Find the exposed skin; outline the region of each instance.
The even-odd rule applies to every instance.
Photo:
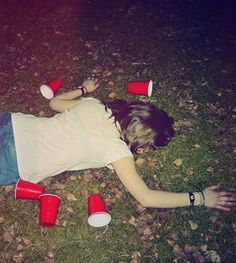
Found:
[[[189,193],[177,193],[154,190],[149,189],[143,180],[138,174],[135,167],[135,163],[133,157],[126,157],[111,163],[117,175],[125,187],[138,202],[144,207],[161,208],[172,208],[189,206]],[[205,205],[209,208],[214,208],[225,211],[230,211],[231,208],[236,205],[236,194],[228,191],[217,191],[220,187],[220,185],[213,185],[209,187],[206,187],[203,191],[205,198]],[[50,107],[57,112],[62,112],[71,108],[79,104],[79,97],[83,94],[79,88],[59,95],[53,98],[50,102]],[[99,87],[99,80],[94,78],[89,78],[83,82],[82,86],[86,88],[87,92],[91,93]],[[200,205],[200,196],[198,192],[194,192],[195,198],[195,206]]]

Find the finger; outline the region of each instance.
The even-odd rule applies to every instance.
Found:
[[[231,197],[222,197],[218,200],[217,204],[227,206],[232,206],[236,205],[236,199]]]
[[[220,196],[225,196],[234,195],[234,193],[226,191],[221,191],[223,192],[219,192]]]
[[[233,192],[229,192],[223,191],[225,192],[219,192],[219,195],[222,196],[230,197],[231,198],[236,199],[236,194],[232,193]]]
[[[221,205],[217,205],[215,208],[220,210],[227,211],[227,212],[230,211],[230,208],[225,207]]]
[[[220,186],[220,184],[216,184],[218,185],[213,185],[209,187],[209,189],[214,190],[219,188]]]

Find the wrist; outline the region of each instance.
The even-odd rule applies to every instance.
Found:
[[[189,207],[192,208],[195,206],[199,206],[201,204],[200,199],[200,194],[197,192],[188,192],[188,197]]]
[[[88,93],[88,91],[86,87],[84,86],[79,86],[78,88],[81,92],[82,97],[83,96]]]
[[[86,86],[82,85],[83,94],[84,96],[87,92],[88,94],[88,88],[87,90]]]

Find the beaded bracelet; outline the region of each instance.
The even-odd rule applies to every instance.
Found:
[[[205,206],[205,198],[204,194],[202,190],[200,190],[198,191],[200,198],[200,206]]]

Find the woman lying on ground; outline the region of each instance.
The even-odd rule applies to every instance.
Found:
[[[0,154],[0,185],[15,183],[19,177],[24,180],[37,183],[47,177],[56,175],[68,170],[79,170],[104,167],[113,167],[122,183],[137,201],[144,207],[163,208],[171,208],[198,205],[202,205],[227,211],[236,204],[236,194],[226,191],[215,191],[219,186],[208,187],[199,192],[176,193],[153,190],[149,189],[137,172],[135,166],[133,155],[141,150],[166,146],[174,135],[173,120],[167,113],[148,103],[139,102],[127,102],[119,99],[108,103],[102,103],[98,100],[91,97],[76,99],[86,93],[93,92],[99,85],[98,80],[90,79],[83,82],[83,87],[54,97],[50,102],[50,107],[59,113],[50,118],[38,117],[20,113],[0,113],[0,122],[1,145]]]

